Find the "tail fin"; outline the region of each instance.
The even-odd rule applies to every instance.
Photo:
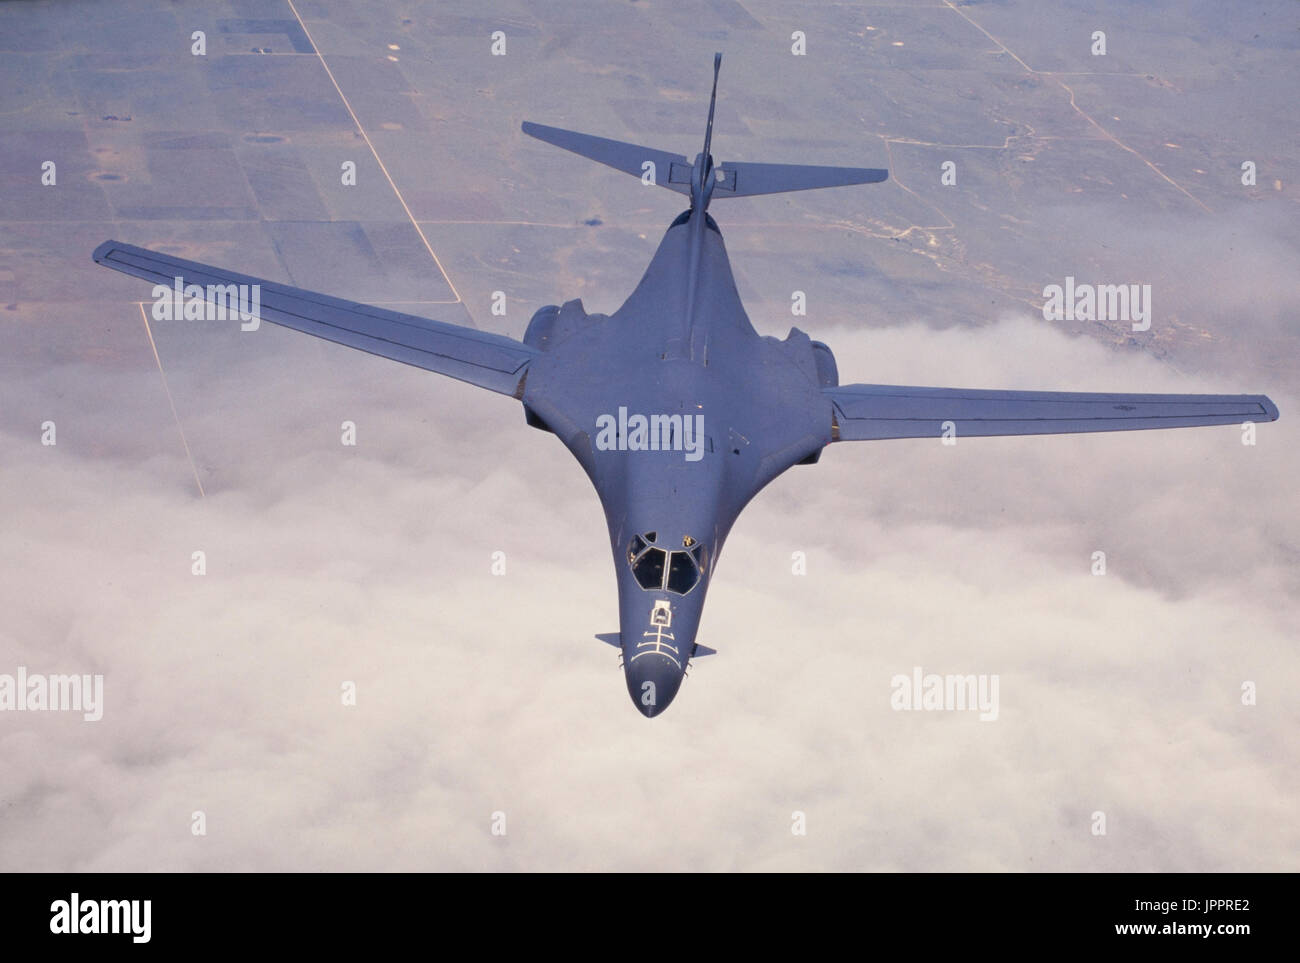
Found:
[[[717,86],[722,54],[719,52],[715,54],[713,83],[702,155],[706,163],[711,163],[711,139],[714,120]]]
[[[888,179],[888,171],[880,169],[732,162],[714,166],[710,152],[721,56],[719,52],[715,55],[713,84],[703,150],[692,164],[685,156],[573,131],[526,122],[521,126],[524,133],[642,179],[643,183],[657,185],[692,197],[692,205],[707,207],[711,197],[739,197],[880,182]]]

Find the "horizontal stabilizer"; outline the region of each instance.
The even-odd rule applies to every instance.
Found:
[[[713,198],[749,196],[860,184],[884,182],[888,177],[888,170],[843,167],[727,162],[716,168],[716,181]]]
[[[731,162],[715,166],[711,150],[721,53],[714,57],[714,77],[703,149],[693,163],[682,155],[564,129],[528,122],[522,124],[523,133],[640,178],[646,183],[663,187],[691,197],[692,209],[707,209],[711,197],[741,197],[882,182],[888,179],[888,171],[883,169],[761,163]]]
[[[640,178],[653,171],[654,184],[686,195],[690,194],[692,165],[684,156],[628,143],[525,121],[521,129],[528,135]]]

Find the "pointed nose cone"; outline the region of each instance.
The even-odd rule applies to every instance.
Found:
[[[670,657],[656,652],[645,652],[625,662],[625,675],[629,694],[639,711],[648,718],[662,713],[672,701],[680,688],[684,673],[682,668]]]

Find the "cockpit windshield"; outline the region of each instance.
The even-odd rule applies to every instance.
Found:
[[[666,586],[669,591],[683,595],[690,591],[699,579],[699,571],[689,553],[684,551],[674,551],[671,555]]]
[[[675,594],[684,595],[690,592],[698,583],[707,564],[707,554],[704,546],[691,536],[683,538],[683,549],[669,551],[654,544],[658,533],[652,531],[633,537],[628,548],[628,561],[635,579],[642,588],[648,591],[665,589]]]
[[[650,548],[641,553],[632,563],[632,568],[634,576],[641,587],[648,590],[657,589],[662,585],[665,566],[665,553],[662,549]]]

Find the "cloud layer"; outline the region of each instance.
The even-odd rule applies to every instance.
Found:
[[[106,717],[96,725],[54,712],[5,717],[0,866],[17,870],[506,868],[873,869],[1296,869],[1296,528],[1293,493],[1278,482],[1297,475],[1293,399],[1274,393],[1284,417],[1245,448],[1235,428],[1077,437],[844,444],[778,480],[743,515],[723,555],[700,635],[721,654],[697,664],[672,710],[650,723],[629,707],[614,652],[591,636],[617,627],[614,582],[598,504],[581,472],[553,438],[526,428],[514,403],[407,369],[273,331],[257,350],[177,369],[171,381],[208,494],[200,501],[170,418],[156,412],[156,372],[56,369],[0,388],[8,412],[0,490],[15,511],[0,540],[14,567],[3,588],[2,670],[104,672]],[[908,325],[833,339],[843,375],[878,382],[1079,389],[1252,390],[1268,387],[1186,378],[1147,358],[1113,351],[1031,320],[1010,320],[973,332]],[[916,666],[928,672],[1000,674],[1000,718],[891,710],[889,679]],[[60,392],[59,445],[45,449],[30,426]],[[342,419],[358,423],[357,448],[338,444]],[[207,575],[190,574],[193,550],[207,552]],[[1259,705],[1240,704],[1245,680],[1258,684]],[[792,552],[807,553],[808,575],[791,575]],[[1095,550],[1107,552],[1108,574],[1089,574]],[[209,834],[191,836],[191,813],[202,810]],[[343,682],[357,683],[357,706],[341,705]],[[491,575],[492,552],[506,552],[507,575]],[[808,835],[791,834],[793,812],[806,813]],[[505,812],[507,835],[491,835],[492,813]],[[1095,811],[1106,813],[1107,835],[1090,833]]]

